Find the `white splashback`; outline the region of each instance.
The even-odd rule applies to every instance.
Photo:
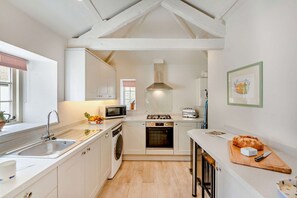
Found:
[[[149,114],[171,114],[172,112],[173,107],[172,106],[172,91],[170,90],[156,90],[152,91],[148,91],[144,94],[146,94],[145,98],[146,108],[146,112]]]

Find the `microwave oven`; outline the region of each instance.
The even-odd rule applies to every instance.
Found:
[[[105,119],[121,118],[126,116],[126,105],[110,105],[108,106],[102,106],[101,105],[99,114],[104,117],[105,117]]]

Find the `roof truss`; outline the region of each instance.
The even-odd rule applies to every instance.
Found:
[[[114,17],[109,20],[98,23],[93,26],[91,30],[84,34],[79,37],[80,38],[99,38],[105,36],[118,30],[124,26],[137,19],[145,15],[149,12],[155,8],[159,6],[162,0],[143,0],[138,3],[132,6]]]
[[[82,38],[80,39],[70,39],[68,42],[68,47],[82,47],[89,48],[93,50],[131,50],[129,51],[138,50],[218,50],[224,48],[224,39],[151,39],[147,38],[143,39],[135,38]]]

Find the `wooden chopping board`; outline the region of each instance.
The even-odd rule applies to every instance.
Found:
[[[253,156],[251,157],[245,156],[240,153],[240,148],[232,144],[232,140],[228,142],[229,146],[229,154],[231,162],[238,164],[254,167],[273,171],[289,174],[291,174],[292,170],[289,166],[274,153],[269,147],[265,145],[263,151],[258,151],[258,156],[262,154],[266,151],[272,151],[272,153],[261,161],[259,162],[255,162],[254,158],[257,156]]]

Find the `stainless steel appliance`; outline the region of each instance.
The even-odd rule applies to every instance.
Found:
[[[126,116],[126,105],[111,105],[107,106],[102,106],[101,105],[99,114],[105,117],[105,119],[121,118]]]
[[[160,122],[155,121],[157,122],[146,122],[146,148],[149,149],[169,149],[173,150],[173,143],[174,138],[173,129],[174,123],[172,122]]]
[[[184,108],[182,111],[182,117],[185,118],[197,118],[198,116],[198,115],[195,109],[191,108]]]

